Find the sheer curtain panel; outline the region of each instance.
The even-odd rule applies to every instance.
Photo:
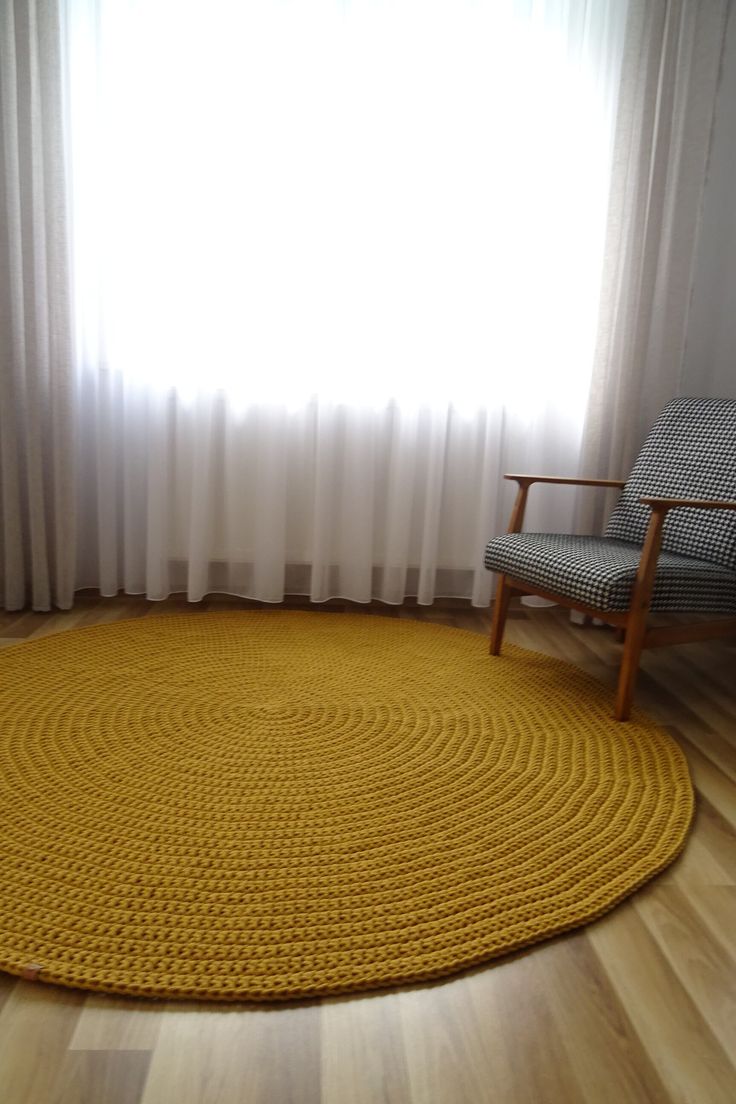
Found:
[[[613,133],[627,4],[619,0],[453,2],[290,2],[69,0],[79,451],[79,585],[162,597],[181,590],[194,601],[213,589],[273,602],[290,592],[363,601],[459,595],[485,605],[491,592],[481,553],[488,535],[502,526],[508,502],[500,497],[502,470],[512,466],[576,470],[595,338]],[[573,499],[562,491],[532,505],[531,521],[541,526],[572,520]]]
[[[582,470],[591,475],[615,478],[625,476],[657,412],[673,397],[687,392],[683,372],[698,241],[729,0],[634,0],[631,5],[624,58],[612,180],[600,322],[585,429]],[[579,525],[587,532],[596,530],[603,519],[604,498],[582,498]]]
[[[66,608],[72,604],[75,581],[74,448],[73,425],[74,373],[71,333],[64,107],[65,103],[63,12],[57,0],[5,0],[0,6],[0,602],[11,611],[30,603],[34,609],[47,610],[53,604]]]

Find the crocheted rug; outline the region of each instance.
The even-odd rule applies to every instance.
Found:
[[[265,611],[147,617],[67,632],[8,648],[0,657],[0,968],[17,975],[88,989],[149,996],[268,1000],[342,993],[440,977],[579,926],[602,914],[668,864],[681,850],[693,811],[693,796],[684,757],[668,734],[640,713],[628,725],[613,721],[611,693],[568,664],[510,646],[494,660],[483,636],[452,628],[376,616]]]

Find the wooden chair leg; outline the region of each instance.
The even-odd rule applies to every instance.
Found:
[[[631,710],[646,629],[647,610],[643,609],[631,614],[628,625],[625,631],[624,647],[619,676],[615,709],[615,716],[618,721],[625,721],[629,719]]]
[[[506,580],[506,576],[502,574],[498,576],[498,585],[493,610],[492,622],[489,651],[491,655],[498,655],[501,648],[511,594],[511,589]]]
[[[645,537],[633,592],[630,610],[627,620],[623,654],[619,678],[615,710],[616,719],[620,721],[628,720],[630,712],[646,630],[646,625],[655,579],[658,558],[661,546],[667,507],[654,505]]]

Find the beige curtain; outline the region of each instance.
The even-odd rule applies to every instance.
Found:
[[[72,605],[74,577],[74,490],[72,400],[73,381],[69,298],[69,277],[64,147],[61,0],[3,0],[0,4],[0,311],[0,601],[10,611],[29,605],[39,610]]]
[[[625,50],[614,157],[599,335],[585,428],[580,472],[592,476],[624,478],[652,420],[668,400],[681,392],[687,325],[694,273],[696,250],[729,0],[632,0]],[[600,495],[582,499],[578,518],[581,531],[599,530],[608,504]]]

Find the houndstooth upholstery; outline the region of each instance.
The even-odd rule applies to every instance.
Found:
[[[669,403],[655,422],[638,457],[603,537],[529,533],[509,534],[492,539],[486,547],[485,567],[527,582],[531,586],[602,611],[623,611],[629,608],[643,541],[652,511],[638,501],[643,496],[736,500],[736,400],[680,398]],[[654,611],[736,612],[736,512],[680,508],[671,510],[666,520],[651,606]]]
[[[606,537],[535,533],[517,533],[493,538],[486,547],[485,568],[512,576],[540,589],[602,611],[623,611],[629,608],[641,552],[641,545]],[[671,552],[661,552],[659,559],[651,607],[654,611],[736,612],[736,572],[712,562]]]
[[[606,536],[643,543],[651,511],[638,501],[644,495],[665,497],[736,500],[736,401],[715,399],[677,398],[664,408],[648,435],[606,529]],[[663,549],[711,561],[736,569],[736,511],[707,512],[682,508],[670,511],[664,526]]]

